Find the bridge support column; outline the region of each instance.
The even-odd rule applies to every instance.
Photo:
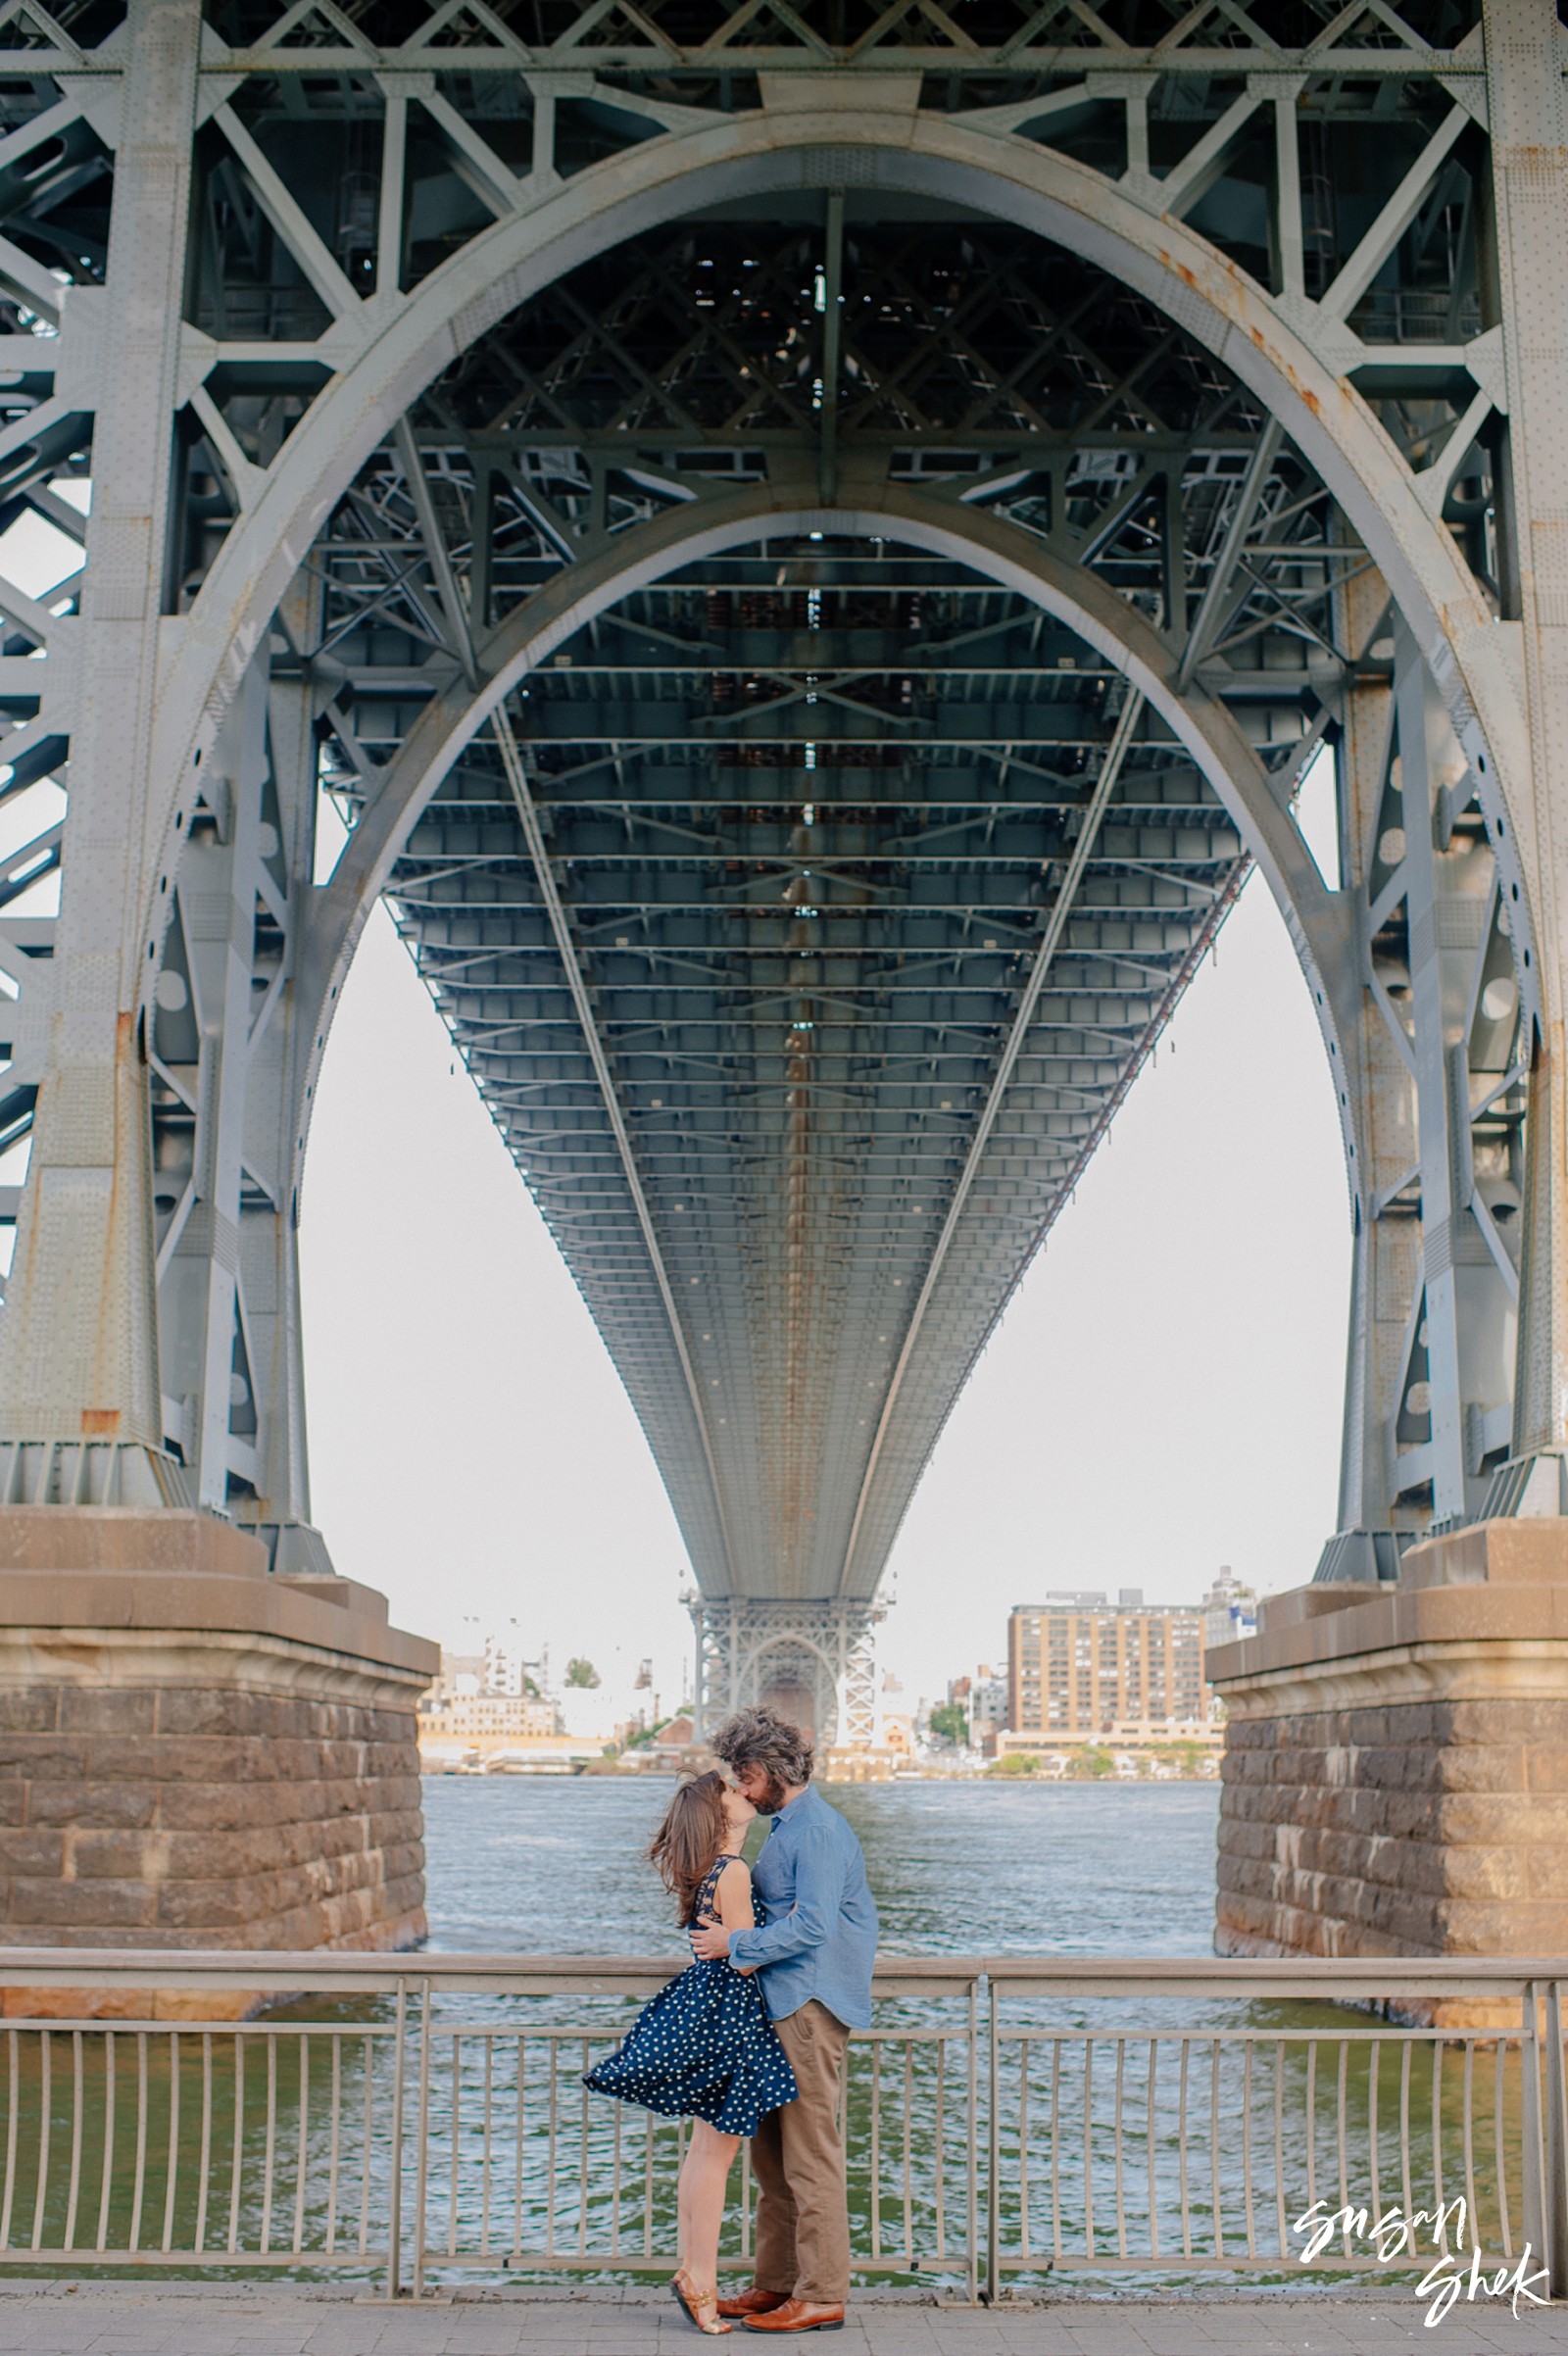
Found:
[[[701,1742],[733,1710],[765,1703],[809,1727],[820,1750],[835,1745],[869,1748],[875,1734],[874,1631],[884,1612],[865,1601],[779,1601],[741,1597],[717,1599],[697,1597],[690,1606],[698,1643],[694,1733]]]
[[[1229,1954],[1553,1954],[1568,1944],[1568,1536],[1560,1519],[1523,1518],[1483,1523],[1410,1547],[1396,1586],[1315,1584],[1264,1601],[1258,1637],[1212,1652],[1208,1667],[1228,1709],[1220,1835],[1217,1948]]]
[[[270,1575],[264,1546],[212,1515],[191,1512],[11,1507],[0,1515],[0,1893],[4,1943],[82,1949],[85,1979],[93,1947],[402,1949],[423,1938],[422,1827],[415,1710],[438,1658],[434,1647],[388,1626],[381,1597],[343,1579]],[[100,2008],[90,1989],[61,1995],[55,2009]],[[15,2010],[40,2008],[18,1994]]]

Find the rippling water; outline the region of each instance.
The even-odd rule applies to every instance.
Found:
[[[884,1952],[1041,1952],[1193,1956],[1211,1952],[1218,1791],[1214,1785],[1032,1787],[997,1781],[826,1787],[860,1837],[881,1918]],[[673,1778],[436,1777],[424,1785],[430,1944],[435,1949],[650,1954],[676,1946],[667,1902],[641,1853],[673,1787]]]

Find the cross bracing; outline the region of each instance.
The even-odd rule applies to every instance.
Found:
[[[1398,1538],[1523,1493],[1559,1447],[1568,1349],[1554,1292],[1560,1191],[1526,1165],[1559,1132],[1545,1038],[1559,984],[1538,781],[1552,774],[1561,576],[1555,417],[1560,34],[1533,0],[967,0],[514,4],[45,7],[0,6],[0,687],[1,967],[16,990],[2,1139],[34,1138],[0,1365],[8,1494],[193,1495],[312,1559],[293,1227],[330,1012],[367,908],[384,892],[632,1384],[714,1602],[792,1595],[849,1641],[921,1460],[984,1331],[1076,1180],[1252,859],[1290,923],[1318,1013],[1345,1129],[1358,1254],[1341,1536]],[[1322,744],[1338,769],[1339,876],[1319,875],[1292,816],[1296,786]],[[332,879],[310,881],[318,788],[357,820]],[[59,1271],[101,1269],[71,1310]]]
[[[976,1354],[1235,896],[1245,859],[1233,820],[1186,752],[1078,634],[958,565],[816,532],[704,561],[612,606],[532,673],[508,706],[648,1209],[636,1203],[497,744],[481,734],[426,805],[388,882],[401,928],[630,1386],[710,1595],[870,1595],[918,1472]],[[1064,255],[1034,266],[970,230],[850,223],[828,256],[820,232],[701,227],[621,251],[470,352],[419,405],[406,448],[379,453],[320,542],[319,668],[338,680],[327,731],[328,776],[349,808],[397,754],[424,685],[441,687],[542,579],[670,504],[820,463],[826,269],[842,301],[838,465],[876,467],[938,500],[974,495],[1160,622],[1174,599],[1282,764],[1300,755],[1316,675],[1342,668],[1329,612],[1336,587],[1367,564],[1320,484],[1201,353]],[[910,332],[941,309],[964,320],[957,354]]]

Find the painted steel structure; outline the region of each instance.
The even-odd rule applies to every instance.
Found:
[[[281,1564],[325,1563],[310,1519],[295,1236],[312,1101],[335,1001],[368,908],[386,893],[463,1055],[560,1242],[628,1385],[687,1535],[711,1705],[785,1671],[846,1704],[898,1522],[963,1377],[1254,863],[1282,908],[1316,1005],[1343,1115],[1357,1244],[1340,1527],[1326,1568],[1391,1575],[1403,1537],[1494,1510],[1559,1511],[1568,1393],[1559,811],[1568,728],[1568,185],[1563,29],[1544,0],[907,0],[720,1],[266,0],[6,1],[0,9],[0,610],[5,815],[0,981],[12,1004],[3,1141],[30,1150],[0,1348],[0,1459],[10,1499],[198,1502],[263,1530]],[[1324,740],[1336,749],[1340,871],[1320,873],[1296,823],[1295,789]],[[320,797],[351,818],[348,847],[318,881]]]

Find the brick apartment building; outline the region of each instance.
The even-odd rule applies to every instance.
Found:
[[[1082,1739],[1140,1732],[1158,1734],[1206,1725],[1207,1697],[1204,1682],[1204,1616],[1201,1607],[1145,1605],[1141,1591],[1123,1589],[1115,1605],[1101,1592],[1052,1593],[1042,1604],[1014,1606],[1008,1622],[1008,1729],[1012,1735]]]

